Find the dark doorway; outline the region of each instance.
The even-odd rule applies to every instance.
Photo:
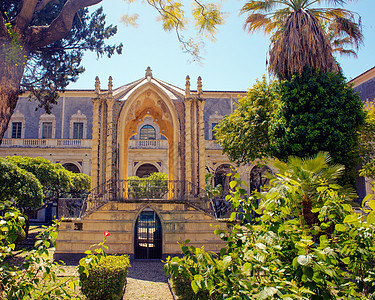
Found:
[[[259,167],[261,166],[256,166],[251,170],[250,177],[250,192],[261,192],[263,187],[269,184],[269,179],[264,176],[267,174],[272,174],[272,170],[268,167],[267,166]]]
[[[158,172],[158,170],[154,165],[150,164],[143,164],[138,168],[136,172],[136,176],[143,178],[147,177],[153,173]]]
[[[136,221],[135,226],[134,240],[135,248],[135,259],[162,259],[162,230],[161,223],[159,218],[155,212],[149,208],[147,208],[141,212]]]
[[[75,164],[71,163],[67,163],[63,164],[63,166],[65,169],[74,173],[80,173],[80,170],[79,169]]]
[[[219,185],[219,183],[222,187],[222,197],[225,198],[225,196],[229,194],[230,187],[229,184],[232,179],[232,176],[227,176],[227,174],[232,173],[231,166],[228,164],[225,164],[221,165],[216,169],[214,177],[214,182],[215,186]]]

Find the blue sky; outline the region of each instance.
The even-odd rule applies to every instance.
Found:
[[[106,58],[96,59],[96,55],[90,53],[86,54],[83,62],[86,72],[80,76],[77,82],[69,85],[68,89],[93,89],[95,76],[99,76],[102,83],[102,89],[106,88],[108,77],[112,75],[115,88],[138,79],[145,75],[145,69],[150,65],[154,77],[180,87],[184,87],[186,74],[190,76],[192,84],[192,90],[196,88],[196,78],[201,75],[204,90],[230,91],[244,91],[253,85],[256,79],[267,73],[266,60],[269,43],[269,37],[262,33],[250,34],[243,30],[245,16],[238,13],[244,2],[235,0],[222,2],[223,11],[229,13],[225,24],[219,28],[215,43],[205,40],[205,46],[201,52],[203,59],[202,64],[191,62],[191,57],[187,54],[183,53],[174,32],[164,32],[160,22],[156,22],[157,14],[154,9],[140,2],[128,4],[120,0],[103,0],[101,4],[95,7],[102,5],[107,16],[107,22],[118,26],[118,34],[110,40],[110,43],[124,43],[123,54],[114,56],[110,59]],[[362,18],[363,33],[365,38],[364,43],[358,53],[358,58],[348,57],[337,57],[348,80],[357,76],[375,66],[375,0],[358,0],[344,7],[360,14]],[[127,27],[119,21],[123,13],[139,13],[138,28]],[[191,2],[186,2],[188,7]]]

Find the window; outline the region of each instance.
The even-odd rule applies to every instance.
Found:
[[[24,139],[25,129],[25,120],[24,115],[19,112],[19,110],[16,110],[12,116],[9,122],[9,125],[7,131],[7,137],[10,138]]]
[[[52,137],[52,122],[43,122],[42,125],[42,139],[51,139]]]
[[[22,128],[22,122],[12,122],[12,138],[19,138],[17,139],[21,138]]]
[[[140,139],[143,140],[155,140],[156,138],[156,132],[154,127],[150,125],[144,125],[140,130]]]
[[[72,139],[86,139],[87,137],[87,117],[79,110],[77,110],[77,113],[73,114],[70,118],[69,134],[69,138]]]
[[[219,124],[217,123],[212,123],[212,129],[211,127],[212,133],[211,137],[212,135],[212,140],[216,140],[215,135],[215,129],[213,128],[217,127],[215,126]]]
[[[73,125],[73,139],[83,139],[83,133],[84,123],[82,122],[74,122]]]
[[[41,139],[55,139],[56,124],[56,120],[54,115],[52,114],[44,114],[40,116],[39,123],[39,129],[38,138]]]
[[[215,131],[215,127],[223,118],[223,116],[221,115],[219,115],[218,111],[215,111],[215,113],[209,116],[209,120],[208,124],[209,124],[208,128],[209,128],[208,132],[208,136],[209,140],[216,140],[215,135],[214,137]]]

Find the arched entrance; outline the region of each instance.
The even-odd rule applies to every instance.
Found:
[[[150,164],[143,164],[137,169],[136,174],[137,177],[143,178],[147,177],[153,173],[158,172],[158,170],[154,165]]]
[[[139,215],[137,219],[135,224],[134,241],[134,253],[136,259],[158,259],[162,258],[162,228],[160,220],[156,213],[150,208],[145,208]]]
[[[231,167],[229,164],[223,164],[218,167],[215,172],[214,181],[215,186],[219,185],[219,183],[222,187],[222,197],[225,198],[225,196],[229,194],[230,187],[229,184],[232,178],[226,175],[232,172]]]
[[[261,192],[263,187],[269,184],[269,179],[264,176],[267,174],[272,174],[272,170],[268,167],[267,166],[259,167],[261,166],[256,166],[251,170],[250,177],[250,193],[253,192]]]

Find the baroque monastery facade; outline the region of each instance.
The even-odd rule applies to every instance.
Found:
[[[205,194],[206,173],[213,173],[213,185],[222,184],[224,195],[228,193],[230,179],[226,175],[235,166],[222,152],[213,135],[214,126],[225,116],[233,112],[237,99],[246,95],[244,91],[203,91],[201,78],[197,78],[196,89],[191,89],[190,77],[186,77],[185,88],[176,87],[153,77],[151,69],[147,68],[145,77],[114,89],[111,77],[103,90],[97,77],[94,90],[68,90],[62,93],[51,114],[47,114],[40,110],[35,111],[36,104],[24,97],[19,100],[0,149],[0,156],[17,155],[36,157],[40,156],[61,164],[69,170],[91,175],[93,191],[87,200],[66,200],[58,211],[60,216],[68,213],[63,209],[70,209],[70,216],[61,223],[55,256],[82,254],[90,245],[102,240],[103,231],[111,231],[111,236],[107,240],[110,252],[134,254],[137,258],[159,258],[163,255],[179,253],[178,241],[190,239],[192,245],[199,247],[204,244],[206,250],[218,251],[221,241],[213,232],[212,226],[227,227],[225,209],[229,205],[222,199],[208,199]],[[148,187],[153,194],[136,194],[133,182],[129,180],[132,176],[145,177],[154,172],[168,173],[168,182],[161,192],[155,187]],[[242,180],[248,184],[248,191],[259,190],[264,182],[262,174],[271,169],[254,165],[245,165],[237,168]],[[364,100],[373,101],[375,97],[375,67],[352,81]],[[360,197],[369,192],[371,184],[359,181],[358,188]],[[79,209],[74,211],[76,205]]]

